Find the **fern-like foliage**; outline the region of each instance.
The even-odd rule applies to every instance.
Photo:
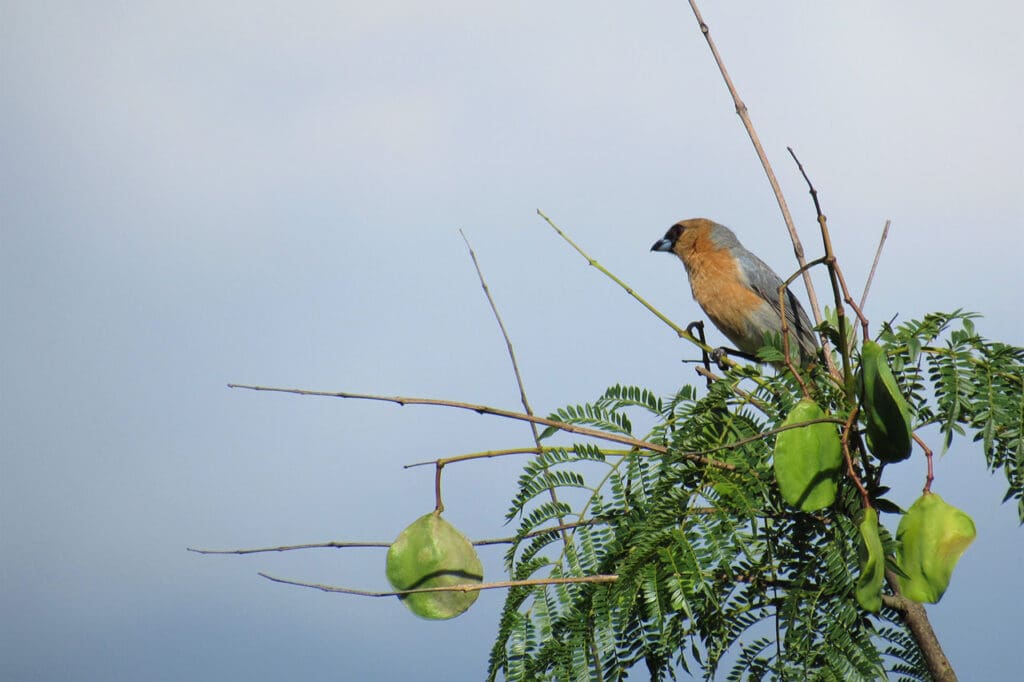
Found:
[[[510,589],[490,658],[489,680],[621,680],[631,676],[659,681],[694,676],[732,680],[929,680],[921,651],[895,611],[864,612],[854,597],[858,574],[856,518],[862,495],[846,478],[833,507],[810,514],[788,507],[779,495],[772,470],[773,433],[802,394],[788,372],[767,378],[751,366],[731,369],[704,391],[685,385],[673,396],[660,398],[640,387],[613,386],[595,401],[557,410],[551,418],[637,437],[667,448],[668,452],[605,450],[591,444],[549,448],[525,466],[507,516],[519,520],[516,539],[504,558],[513,579],[614,574],[619,578],[611,584],[580,583]],[[937,314],[884,330],[882,338],[901,388],[916,413],[915,428],[936,424],[946,441],[966,433],[981,443],[989,468],[1004,470],[1010,487],[1006,499],[1017,498],[1024,516],[1024,406],[1021,395],[1024,350],[987,341],[975,333],[971,314]],[[881,511],[899,511],[882,497],[884,467],[862,448],[856,428],[847,436],[874,505]],[[814,399],[832,415],[845,420],[856,404],[821,370],[807,377]],[[639,416],[655,423],[646,434],[634,435],[632,423]],[[893,537],[883,527],[881,535],[887,555],[894,551]]]
[[[951,313],[937,313],[883,331],[882,340],[886,343],[895,366],[902,370],[901,382],[917,404],[918,427],[936,423],[944,436],[943,448],[948,448],[955,436],[970,435],[975,442],[981,442],[987,465],[991,471],[1002,470],[1009,485],[1004,500],[1016,499],[1020,521],[1024,522],[1024,382],[1024,348],[989,341],[977,333],[973,321],[978,315],[958,311]]]

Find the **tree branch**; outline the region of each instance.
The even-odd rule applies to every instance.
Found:
[[[879,262],[882,251],[887,239],[891,221],[887,219],[884,226],[869,274],[866,280],[859,306],[862,311],[864,309],[871,284],[875,275],[876,269]]]
[[[909,629],[921,651],[926,664],[935,682],[956,682],[958,678],[943,650],[931,625],[924,606],[901,595],[897,575],[890,569],[886,569],[886,581],[894,593],[893,595],[882,594],[884,605],[897,611]]]
[[[473,411],[479,414],[488,414],[505,418],[531,422],[584,436],[610,441],[664,454],[669,453],[669,447],[629,437],[554,420],[488,406],[448,400],[400,396],[387,396],[346,392],[331,392],[279,387],[273,387],[228,383],[227,387],[258,391],[278,392],[309,396],[331,397],[389,402],[401,405],[425,405],[440,406]],[[712,459],[694,453],[678,453],[681,457],[705,466],[709,466],[727,471],[736,471],[737,467],[733,464]]]
[[[618,575],[594,575],[590,576],[493,582],[487,583],[467,584],[393,591],[371,591],[291,580],[274,576],[261,572],[257,575],[274,582],[316,589],[326,592],[348,594],[370,597],[379,597],[404,596],[421,593],[452,592],[473,592],[494,589],[500,589],[516,587],[527,587],[545,585],[561,585],[577,583],[610,583],[618,580]]]

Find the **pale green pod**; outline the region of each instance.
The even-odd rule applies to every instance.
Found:
[[[937,494],[927,492],[917,500],[902,518],[897,530],[897,539],[900,543],[896,558],[897,563],[904,575],[899,576],[900,590],[908,598],[917,602],[938,603],[948,586],[953,571],[960,557],[976,536],[976,530],[972,518],[961,510],[948,504]]]
[[[881,609],[881,591],[884,580],[885,566],[884,551],[879,533],[878,514],[874,508],[865,508],[863,512],[863,518],[859,525],[858,558],[860,573],[856,585],[855,595],[859,604],[866,610],[876,613]]]
[[[453,526],[434,512],[421,517],[404,529],[388,550],[386,564],[387,577],[396,590],[403,590],[460,585],[472,585],[481,583],[483,578],[483,566],[471,542]],[[429,619],[450,619],[466,611],[477,599],[479,592],[475,591],[447,591],[414,593],[400,597],[404,604],[416,615]]]
[[[781,431],[776,438],[773,462],[776,480],[782,495],[788,504],[804,511],[814,511],[830,506],[835,500],[842,461],[841,443],[835,424],[822,422]],[[786,426],[825,417],[823,410],[811,399],[802,399],[791,411],[782,424]]]
[[[861,402],[868,446],[872,453],[884,462],[896,462],[904,460],[911,454],[912,446],[911,409],[903,396],[893,375],[884,349],[874,341],[866,341],[862,344],[860,374]]]

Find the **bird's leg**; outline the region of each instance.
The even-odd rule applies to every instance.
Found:
[[[706,345],[706,341],[704,333],[704,324],[702,320],[690,322],[687,326],[686,331],[697,338],[702,345]],[[702,363],[707,373],[706,377],[709,389],[711,384],[710,371],[710,357],[708,352],[702,348]],[[715,364],[718,364],[717,359]]]

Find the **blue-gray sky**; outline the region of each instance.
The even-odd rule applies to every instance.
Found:
[[[772,195],[685,2],[435,3],[0,2],[0,419],[0,678],[13,680],[478,679],[484,668],[502,594],[487,592],[467,615],[445,624],[416,620],[398,602],[331,595],[267,583],[255,571],[364,588],[384,588],[383,553],[373,550],[204,558],[185,552],[185,546],[256,546],[341,539],[389,540],[432,504],[432,472],[400,465],[435,457],[529,443],[526,427],[470,413],[231,391],[227,381],[456,398],[514,408],[519,402],[503,345],[457,230],[467,230],[516,344],[532,403],[539,412],[593,398],[613,382],[640,384],[666,395],[693,377],[679,359],[694,355],[663,326],[563,245],[533,212],[540,207],[608,266],[681,323],[700,317],[678,263],[647,248],[676,219],[704,215],[725,223],[781,273],[793,270],[793,257]],[[1018,38],[1024,12],[1016,3],[913,2],[709,4],[703,10],[777,170],[811,254],[818,254],[807,192],[784,152],[792,144],[816,181],[847,276],[860,289],[885,219],[894,223],[867,310],[877,320],[961,307],[982,312],[981,333],[1019,345],[1022,277],[1024,46]],[[979,532],[942,603],[929,611],[962,679],[1006,679],[1019,672],[1017,637],[1024,544],[1013,507],[999,505],[1004,482],[987,474],[976,449],[959,445],[939,462],[935,490],[974,516]],[[498,536],[520,462],[507,459],[449,467],[446,480],[447,518],[473,537]],[[896,466],[899,502],[910,503],[923,475],[920,462]],[[500,549],[484,550],[491,577],[500,569]]]

